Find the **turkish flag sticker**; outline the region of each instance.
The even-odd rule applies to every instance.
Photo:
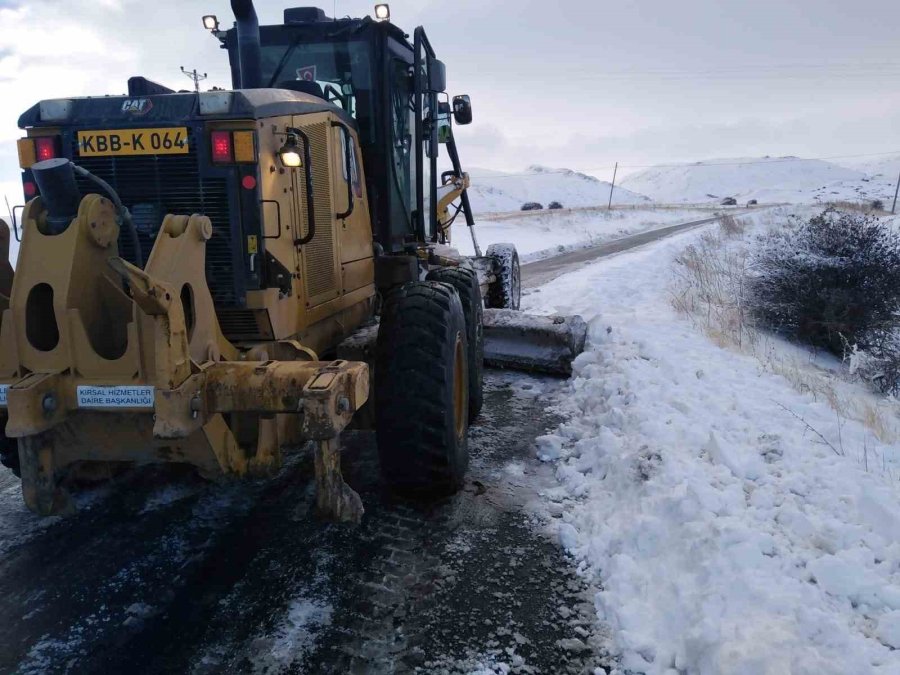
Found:
[[[296,69],[297,78],[298,80],[309,81],[311,82],[316,80],[316,65]]]

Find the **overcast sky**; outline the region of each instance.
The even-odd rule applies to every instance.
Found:
[[[424,24],[439,55],[447,65],[450,94],[470,93],[476,122],[458,132],[464,166],[516,171],[533,164],[580,169],[607,179],[615,161],[630,166],[714,158],[770,155],[837,156],[900,150],[900,3],[895,0],[653,0],[612,2],[605,0],[453,0],[397,0],[391,4],[394,22],[409,31]],[[138,73],[176,88],[191,86],[178,69],[182,65],[210,73],[206,86],[229,84],[226,55],[201,27],[201,15],[214,12],[226,26],[233,21],[228,0],[0,0],[0,193],[5,188],[12,202],[21,202],[15,146],[18,114],[42,98],[125,92],[127,77]],[[256,1],[262,23],[280,23],[282,2]],[[337,0],[337,14],[360,16],[373,10],[370,2]],[[325,0],[323,8],[332,15],[333,0]]]

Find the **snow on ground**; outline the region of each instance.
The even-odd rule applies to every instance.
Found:
[[[585,174],[565,169],[555,169],[538,166],[532,166],[520,173],[504,173],[478,168],[469,171],[472,185],[468,192],[474,213],[478,216],[487,213],[518,211],[525,202],[539,202],[546,208],[551,201],[559,201],[565,208],[607,205],[610,197],[610,183]],[[613,205],[648,203],[650,199],[617,186],[613,194]]]
[[[596,209],[528,212],[511,216],[480,217],[476,222],[476,235],[483,252],[491,243],[514,242],[522,261],[537,260],[636,233],[683,222],[711,217],[714,213],[710,210],[682,208],[670,209],[636,207],[608,211],[605,207]],[[452,244],[465,254],[474,255],[474,249],[470,234],[464,222],[460,217],[452,228]]]
[[[576,361],[576,372],[559,404],[568,419],[554,434],[538,440],[544,459],[557,458],[558,487],[547,490],[548,512],[558,516],[560,542],[580,561],[580,569],[603,587],[596,597],[598,615],[610,625],[622,669],[646,673],[766,673],[900,673],[900,507],[896,482],[898,445],[881,442],[863,423],[840,418],[825,400],[797,392],[783,376],[773,374],[754,357],[716,346],[670,306],[671,259],[701,233],[691,232],[598,263],[558,279],[523,299],[526,311],[581,313],[590,325],[588,350]],[[842,457],[819,439],[817,433],[845,452]]]
[[[810,203],[842,200],[865,201],[880,199],[886,202],[893,197],[893,189],[896,176],[891,179],[869,176],[864,172],[824,161],[791,157],[767,157],[757,158],[718,159],[686,165],[652,167],[622,178],[622,187],[647,195],[659,203],[702,203],[717,202],[726,197],[735,197],[741,204],[753,198],[762,203]]]

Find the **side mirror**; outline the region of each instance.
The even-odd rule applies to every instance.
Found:
[[[436,93],[440,93],[446,91],[446,69],[445,65],[442,61],[435,59],[429,59],[428,64],[428,91]]]
[[[454,118],[457,124],[462,125],[467,125],[471,123],[473,118],[471,100],[468,95],[459,95],[454,97],[452,102]]]

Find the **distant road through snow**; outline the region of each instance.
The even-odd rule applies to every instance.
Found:
[[[521,265],[521,276],[523,287],[531,288],[543,285],[568,272],[594,260],[637,247],[692,228],[715,222],[725,215],[741,215],[746,212],[736,213],[731,212],[704,219],[673,225],[628,236],[594,246]]]

